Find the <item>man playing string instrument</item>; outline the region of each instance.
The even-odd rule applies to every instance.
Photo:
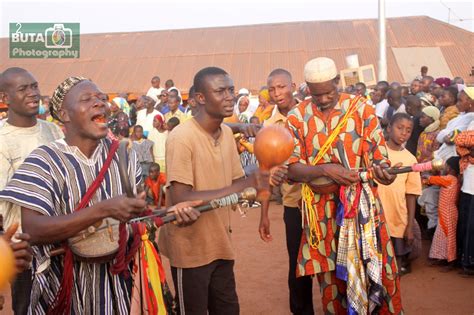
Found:
[[[108,132],[107,119],[109,112],[106,102],[106,95],[90,80],[79,77],[70,77],[60,84],[55,91],[51,100],[52,115],[63,123],[66,129],[65,138],[35,149],[15,173],[12,179],[0,194],[0,199],[22,206],[23,231],[31,235],[33,254],[33,282],[29,314],[129,314],[132,279],[117,271],[129,271],[130,264],[124,264],[124,270],[119,270],[115,265],[116,259],[103,262],[78,261],[72,254],[68,246],[64,246],[66,254],[59,256],[52,255],[52,251],[70,238],[87,229],[101,220],[113,218],[123,223],[139,215],[145,208],[145,192],[140,193],[137,197],[125,197],[122,185],[122,180],[119,174],[119,163],[116,151],[117,144],[106,138]],[[135,187],[141,183],[141,171],[136,155],[132,150],[129,157],[128,176]],[[199,213],[183,204],[176,212],[179,223],[188,223],[197,219]]]
[[[402,310],[395,258],[374,184],[366,175],[362,181],[358,173],[348,168],[371,168],[374,179],[382,184],[390,184],[396,178],[381,168],[389,163],[383,136],[373,109],[363,97],[337,93],[339,77],[334,61],[328,58],[315,58],[305,65],[304,73],[312,98],[301,103],[288,114],[288,126],[295,139],[295,149],[290,161],[288,176],[290,180],[303,183],[302,198],[303,232],[296,271],[298,276],[317,275],[322,294],[323,309],[326,314],[342,314],[349,311],[366,314],[378,311],[382,314],[400,314]]]

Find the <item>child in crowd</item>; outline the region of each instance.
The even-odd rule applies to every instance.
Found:
[[[415,172],[398,174],[396,180],[389,186],[379,184],[378,189],[379,196],[383,207],[387,223],[394,247],[400,275],[402,275],[410,272],[410,264],[408,258],[411,252],[414,239],[415,220],[414,219],[415,213],[416,199],[421,193],[421,181],[420,174]],[[393,165],[412,165],[417,162],[415,157],[407,150],[403,146],[411,134],[413,127],[413,122],[410,116],[405,113],[398,113],[393,115],[387,128],[388,137],[387,146],[388,156]]]
[[[133,127],[132,142],[132,149],[136,151],[138,160],[141,165],[142,169],[142,176],[144,177],[148,176],[151,163],[154,162],[153,151],[153,142],[143,137],[143,129],[141,125],[137,125]]]
[[[459,115],[459,111],[456,105],[457,101],[458,90],[456,86],[451,86],[443,89],[443,91],[439,99],[440,110],[441,114],[440,119],[440,130],[444,129],[449,121],[455,118]]]
[[[457,248],[456,243],[456,229],[458,214],[457,204],[460,191],[460,187],[458,179],[459,173],[459,157],[451,157],[446,161],[445,176],[429,176],[424,180],[427,184],[441,186],[439,195],[438,218],[438,222],[428,257],[435,260],[431,264],[441,264],[448,263],[447,270],[452,269],[453,263],[457,258],[456,252]]]
[[[170,132],[180,124],[180,120],[176,117],[172,117],[166,122],[167,126],[168,132]]]
[[[259,117],[255,116],[252,116],[249,121],[250,124],[254,124],[256,125],[260,124],[260,120]]]
[[[401,94],[401,89],[399,88],[393,88],[388,91],[387,96],[387,101],[389,104],[389,108],[388,108],[385,116],[388,120],[389,121],[394,114],[399,113],[406,113],[406,107],[404,103],[404,100]]]
[[[434,152],[439,148],[439,144],[436,140],[436,137],[439,131],[440,122],[439,117],[440,117],[440,113],[439,109],[433,106],[429,106],[422,109],[422,113],[420,119],[420,126],[424,128],[424,131],[421,133],[418,141],[417,152],[416,156],[419,163],[425,162],[433,160],[434,156]]]
[[[147,203],[159,207],[165,206],[165,198],[164,189],[166,182],[166,177],[165,173],[160,172],[160,168],[159,164],[152,162],[149,169],[149,174],[145,181],[145,188],[147,199]]]

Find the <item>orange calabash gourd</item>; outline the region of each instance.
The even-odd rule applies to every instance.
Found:
[[[12,249],[10,245],[10,240],[12,236],[16,231],[18,227],[18,223],[14,223],[16,224],[12,224],[3,237],[0,237],[0,290],[4,289],[14,278],[16,274],[15,257]]]
[[[294,149],[294,144],[293,137],[287,129],[281,126],[275,125],[271,125],[260,130],[257,135],[254,144],[254,153],[262,170],[269,170],[274,167],[285,163],[291,155]],[[258,192],[258,200],[268,200],[270,196],[269,188]]]

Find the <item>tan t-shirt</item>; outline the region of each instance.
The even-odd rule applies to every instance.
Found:
[[[283,205],[287,207],[291,207],[295,208],[299,206],[301,198],[301,184],[297,183],[293,184],[289,184],[285,182],[281,186],[282,199]],[[264,127],[275,124],[285,127],[286,122],[288,118],[282,114],[276,106],[275,107],[272,116],[268,119],[263,122]]]
[[[411,173],[398,174],[394,182],[389,186],[379,184],[378,188],[378,192],[383,208],[386,220],[389,230],[390,236],[402,239],[408,222],[408,212],[406,204],[406,194],[421,195],[422,187],[420,174],[417,172],[409,172]],[[408,150],[397,151],[391,150],[387,145],[388,156],[392,164],[402,163],[402,166],[410,166],[418,162],[416,159]]]
[[[166,144],[167,186],[173,181],[192,186],[194,191],[199,191],[220,189],[231,185],[233,180],[243,177],[244,172],[241,166],[234,139],[231,129],[227,125],[221,124],[222,131],[218,141],[214,140],[208,133],[204,131],[194,118],[176,127],[169,135]],[[193,225],[186,227],[181,227],[171,224],[161,227],[159,239],[159,247],[162,253],[170,259],[171,266],[181,268],[193,268],[208,264],[218,259],[224,259],[231,260],[235,258],[230,236],[230,208],[222,208],[203,213]],[[175,203],[167,197],[171,204]]]

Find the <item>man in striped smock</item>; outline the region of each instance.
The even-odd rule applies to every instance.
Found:
[[[144,191],[132,199],[123,195],[121,179],[119,173],[118,155],[114,152],[117,144],[106,138],[108,130],[107,124],[108,108],[106,104],[106,96],[92,81],[79,77],[70,77],[58,86],[53,95],[51,102],[52,116],[64,123],[66,129],[65,138],[35,149],[15,173],[12,179],[0,194],[0,199],[22,206],[23,231],[30,234],[34,257],[33,262],[33,282],[29,314],[123,314],[129,314],[132,287],[131,278],[110,270],[116,259],[104,263],[82,262],[74,258],[71,269],[67,269],[67,263],[63,263],[63,256],[52,256],[52,250],[75,235],[102,220],[110,217],[123,222],[139,215],[146,206]],[[134,188],[141,183],[141,171],[136,155],[132,150],[129,158],[128,173]],[[198,217],[193,208],[182,207],[177,213],[179,219],[187,222]],[[102,169],[106,170],[102,180],[97,180]],[[89,193],[91,185],[97,188],[94,193]],[[61,281],[68,275],[71,282]]]

